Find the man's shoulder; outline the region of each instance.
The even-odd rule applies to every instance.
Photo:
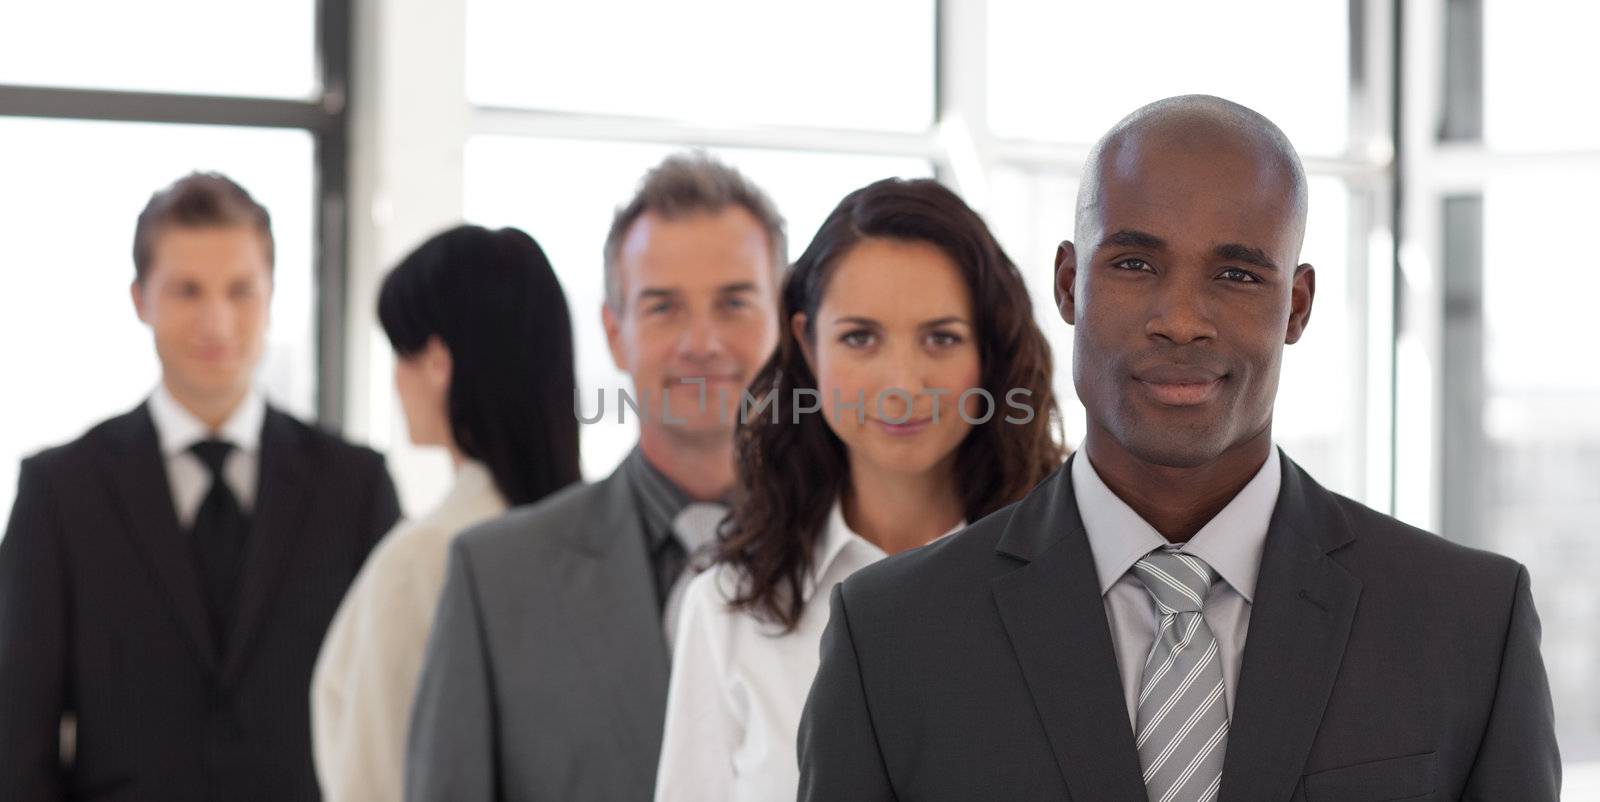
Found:
[[[1449,579],[1450,584],[1460,587],[1478,587],[1514,584],[1523,567],[1516,560],[1490,551],[1463,544],[1407,523],[1344,496],[1330,493],[1349,524],[1354,540],[1335,554],[1339,562],[1365,581],[1389,579],[1400,583],[1413,582],[1426,587],[1426,577],[1435,576]]]
[[[53,475],[61,471],[75,472],[110,458],[131,445],[131,441],[136,435],[141,416],[148,420],[147,413],[140,407],[99,422],[71,441],[42,449],[23,459],[22,466],[24,471]]]
[[[577,483],[562,489],[536,502],[512,508],[503,515],[468,528],[455,539],[454,548],[471,556],[474,561],[497,561],[513,557],[519,558],[560,549],[567,540],[561,536],[587,520],[604,491],[608,480],[594,483]]]
[[[369,447],[351,442],[339,434],[302,420],[283,410],[269,405],[267,415],[268,425],[272,427],[274,437],[282,437],[299,446],[320,462],[338,465],[347,465],[357,470],[383,470],[385,460],[381,453]]]

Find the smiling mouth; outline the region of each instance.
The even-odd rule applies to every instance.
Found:
[[[738,375],[691,375],[670,377],[667,381],[668,388],[682,387],[695,388],[702,382],[708,385],[716,385],[720,384],[729,385],[742,382]]]
[[[895,423],[878,418],[873,418],[874,423],[891,435],[900,436],[911,436],[922,432],[931,425],[931,418],[919,418],[906,421],[902,423]]]
[[[1166,381],[1161,382],[1142,379],[1136,379],[1151,395],[1155,400],[1164,405],[1181,407],[1205,404],[1215,399],[1224,378],[1220,377],[1206,381],[1199,382],[1189,381],[1176,382]]]

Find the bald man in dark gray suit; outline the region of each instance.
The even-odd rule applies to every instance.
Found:
[[[1063,318],[1075,326],[1074,378],[1089,419],[1084,447],[1030,495],[952,537],[865,569],[835,589],[821,663],[800,729],[801,801],[910,801],[986,799],[1098,802],[1246,800],[1557,800],[1561,768],[1527,571],[1512,560],[1449,543],[1328,491],[1272,444],[1271,423],[1283,346],[1298,341],[1310,319],[1316,274],[1298,259],[1306,218],[1306,180],[1297,155],[1277,127],[1255,112],[1218,98],[1190,96],[1153,103],[1120,122],[1092,151],[1079,198],[1075,239],[1058,250],[1056,294]]]

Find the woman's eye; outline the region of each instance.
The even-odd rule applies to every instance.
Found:
[[[847,332],[840,337],[840,342],[850,347],[859,348],[869,346],[873,341],[873,335],[869,332],[861,330]]]
[[[962,337],[957,334],[949,332],[934,332],[929,335],[929,343],[937,347],[947,347],[959,344],[963,341]]]

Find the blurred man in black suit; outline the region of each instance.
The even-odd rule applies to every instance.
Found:
[[[244,189],[219,174],[192,174],[153,196],[137,222],[132,303],[153,336],[163,375],[147,403],[96,426],[76,441],[24,460],[11,518],[0,548],[0,797],[18,802],[57,800],[316,800],[307,699],[310,673],[328,622],[368,551],[398,517],[397,495],[380,455],[311,428],[266,404],[252,378],[262,351],[273,285],[273,243],[268,214]]]

